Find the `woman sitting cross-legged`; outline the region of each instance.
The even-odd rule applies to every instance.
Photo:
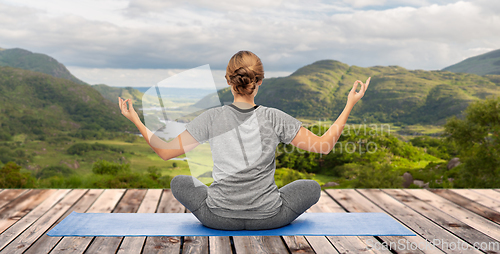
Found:
[[[321,191],[320,185],[315,180],[297,180],[278,189],[274,181],[276,148],[279,143],[291,144],[306,151],[328,154],[340,136],[351,110],[358,100],[362,98],[369,84],[370,78],[366,82],[356,81],[349,93],[347,103],[342,113],[328,131],[319,137],[304,127],[300,121],[278,109],[255,104],[254,99],[264,78],[264,72],[261,60],[250,51],[240,51],[231,58],[228,64],[225,77],[234,97],[232,104],[208,109],[186,125],[186,130],[167,144],[154,135],[142,123],[134,110],[130,99],[126,100],[119,98],[119,103],[122,114],[135,123],[143,136],[157,154],[165,160],[171,159],[187,152],[204,142],[209,142],[214,163],[212,174],[214,182],[208,187],[193,176],[181,175],[173,177],[170,187],[175,198],[194,214],[202,224],[210,228],[228,230],[260,230],[278,228],[289,224],[319,200]],[[356,88],[359,82],[362,88],[357,93]]]

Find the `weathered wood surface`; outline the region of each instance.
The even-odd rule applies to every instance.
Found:
[[[357,190],[351,189],[330,189],[325,191],[339,203],[339,204],[350,212],[386,212],[376,204],[361,194]],[[367,243],[371,249],[392,249],[396,252],[401,253],[424,253],[424,247],[412,249],[410,248],[406,248],[406,244],[402,247],[397,243],[414,243],[415,245],[426,246],[427,242],[425,238],[417,234],[416,236],[379,236],[383,243],[372,241],[367,238]],[[425,253],[444,253],[436,247],[431,249],[426,249]],[[417,230],[412,229],[413,233]]]
[[[143,251],[143,253],[173,253],[177,254],[180,253],[181,245],[181,237],[147,237],[146,240]],[[161,199],[157,209],[157,213],[181,213],[185,212],[185,207],[177,201],[174,197],[172,193],[169,189],[164,189],[162,195]]]
[[[101,194],[105,190],[99,189],[90,189],[81,199],[62,216],[58,219],[56,223],[55,223],[31,246],[29,248],[25,253],[26,254],[49,253],[58,243],[63,237],[51,237],[45,234],[49,231],[56,225],[72,212],[77,212],[82,213],[86,211],[94,202]]]
[[[118,202],[126,191],[125,189],[106,189],[98,198],[86,212],[91,213],[110,213],[115,207]],[[95,237],[63,237],[63,239],[54,247],[50,253],[83,253],[87,249],[89,245]]]
[[[162,190],[158,189],[149,189],[146,194],[137,212],[138,213],[155,213],[160,199],[161,198]],[[120,254],[124,254],[128,253],[132,254],[136,253],[140,253],[142,249],[146,239],[146,237],[124,237],[122,242],[117,253]]]
[[[189,211],[175,199],[169,189],[32,189],[0,189],[0,253],[120,253],[220,253],[224,254],[235,253],[384,253],[500,253],[500,190],[495,189],[330,189],[323,191],[319,202],[306,211],[308,212],[384,212],[417,234],[416,236],[286,236],[174,237],[50,237],[45,234],[72,212],[125,213],[183,213]],[[474,243],[484,244],[474,248]],[[445,247],[443,241],[449,244]]]

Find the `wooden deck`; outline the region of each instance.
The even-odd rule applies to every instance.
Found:
[[[363,253],[500,253],[500,189],[331,189],[323,191],[320,201],[306,212],[385,212],[415,232],[418,236],[347,236],[325,236],[215,237],[50,237],[45,234],[72,211],[80,212],[119,213],[176,213],[189,212],[173,196],[169,189],[9,189],[0,191],[0,253],[175,253]]]

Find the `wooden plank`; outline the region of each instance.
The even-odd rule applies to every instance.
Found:
[[[53,194],[48,197],[25,216],[13,225],[3,232],[0,236],[0,249],[2,249],[19,235],[31,225],[36,221],[52,207],[56,204],[65,196],[72,190],[69,189],[62,189],[58,190],[54,190]]]
[[[182,252],[184,254],[200,254],[198,253],[208,254],[209,250],[208,243],[208,237],[204,236],[185,236],[183,241]],[[190,209],[185,208],[186,213],[191,213]]]
[[[231,254],[232,252],[230,240],[230,237],[209,236],[209,244],[210,250],[209,248],[209,253],[212,253]]]
[[[125,189],[106,189],[86,212],[89,213],[108,213],[112,211],[125,192]],[[50,253],[72,253],[79,254],[83,253],[94,238],[95,237],[64,237],[54,248]]]
[[[252,254],[275,253],[289,253],[282,239],[278,236],[233,236],[234,246],[237,254]]]
[[[21,195],[29,191],[28,189],[7,189],[9,190],[4,190],[1,192],[0,193],[0,208],[1,208],[10,202],[11,202]]]
[[[478,250],[474,249],[473,246],[451,233],[445,230],[426,218],[422,216],[406,205],[396,200],[379,189],[357,189],[360,193],[372,201],[401,223],[412,229],[418,234],[424,237],[429,241],[437,241],[436,238],[443,242],[453,242],[462,246],[466,246],[471,249],[466,252],[471,253],[483,253]],[[439,244],[435,247],[439,248],[447,253],[463,253],[462,249],[450,246],[450,245]]]
[[[231,240],[229,236],[211,236],[207,237],[184,237],[183,253],[217,253],[228,254],[232,253]],[[191,212],[186,207],[186,212],[192,213]],[[205,252],[205,247],[207,249]]]
[[[488,219],[497,223],[500,223],[500,213],[494,210],[483,205],[477,203],[473,201],[448,189],[429,189],[434,193],[449,200],[458,205],[484,217]]]
[[[282,236],[283,240],[292,254],[297,253],[311,253],[311,254],[315,253],[313,250],[311,246],[308,242],[304,236]],[[323,235],[321,238],[326,239]],[[335,250],[333,246],[331,247]],[[321,252],[316,252],[316,253],[320,253]]]
[[[177,254],[180,252],[181,244],[181,237],[147,237],[142,253],[152,254],[155,253],[173,253]],[[170,189],[164,189],[162,195],[160,203],[157,210],[157,213],[182,213],[185,211],[185,207],[175,199]]]
[[[410,194],[400,189],[384,189],[383,191],[421,214],[452,233],[471,244],[485,242],[500,246],[500,242],[499,242],[457,219]],[[491,253],[500,253],[500,252],[495,251],[490,252]]]
[[[137,212],[138,213],[155,213],[162,194],[162,189],[149,189],[146,194]],[[141,253],[144,244],[147,237],[125,237],[121,243],[118,250],[118,254],[132,253]]]
[[[56,204],[40,217],[23,232],[16,238],[7,246],[3,249],[1,253],[7,253],[12,254],[23,253],[27,249],[60,217],[82,197],[87,191],[86,189],[78,189],[74,190],[71,190],[60,202]]]
[[[0,211],[0,234],[4,231],[34,209],[48,197],[56,192],[56,190],[44,189],[38,189],[34,190],[30,190],[20,197],[4,206]]]
[[[232,253],[231,240],[229,236],[211,236],[207,237],[184,237],[183,253],[215,253],[228,254]],[[186,207],[186,212],[192,213],[191,212]]]
[[[77,212],[82,213],[86,211],[102,193],[104,189],[90,189],[81,199],[62,216],[46,231],[49,231],[58,224],[72,212]],[[51,237],[46,234],[42,234],[44,235],[38,239],[34,244],[30,246],[24,254],[49,253],[54,247],[63,237]]]
[[[330,240],[318,246],[324,248],[327,246],[333,246],[336,248],[332,250],[327,250],[319,251],[318,249],[311,240],[310,237],[306,237],[313,246],[314,250],[318,253],[387,253],[392,253],[388,250],[382,249],[374,249],[369,245],[365,242],[378,242],[378,240],[371,236],[367,237],[363,236],[328,236],[324,239]],[[310,208],[307,212],[327,212],[344,213],[347,211],[339,205],[324,191],[322,191],[322,194],[317,204]]]
[[[482,192],[478,190],[472,189],[450,189],[451,191],[463,196],[473,201],[491,209],[497,212],[500,212],[500,200],[498,201],[493,198],[484,192],[485,191]],[[491,191],[496,193],[495,191],[491,190]]]
[[[136,213],[147,191],[146,189],[128,189],[112,213]],[[112,254],[116,253],[121,242],[124,237],[96,237],[92,242],[89,247],[86,251],[88,253],[97,253],[101,254],[112,253]]]
[[[422,249],[430,243],[423,237],[417,234],[416,236],[378,236],[384,243],[370,241],[369,238],[364,242],[373,248],[370,249],[391,249],[397,253],[424,253],[421,249]],[[345,209],[351,212],[386,212],[355,190],[353,189],[328,189],[324,190]],[[445,253],[437,248],[429,248],[425,249],[425,253],[432,253],[434,254]],[[414,249],[398,246],[398,243],[402,243],[412,245],[421,246],[423,247]]]
[[[209,252],[208,241],[208,237],[204,236],[185,236],[182,248],[182,253],[185,254],[208,254]]]
[[[500,202],[500,192],[496,191],[492,189],[472,189],[472,190],[481,194],[485,196],[498,202]]]
[[[447,199],[435,194],[429,190],[407,189],[406,192],[420,199],[442,211],[450,215],[468,225],[480,231],[497,240],[500,240],[500,226],[497,224],[467,209],[466,209]]]
[[[339,253],[335,248],[327,237],[329,236],[305,236],[305,238],[310,246],[311,246],[315,253]],[[320,198],[316,204],[309,208],[306,212],[345,212],[341,207],[334,203],[334,201],[330,198],[326,192],[322,191]]]

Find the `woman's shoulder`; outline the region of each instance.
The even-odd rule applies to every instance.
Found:
[[[277,117],[289,116],[289,114],[282,110],[277,108],[271,107],[262,106],[263,111],[265,111],[268,116]]]

